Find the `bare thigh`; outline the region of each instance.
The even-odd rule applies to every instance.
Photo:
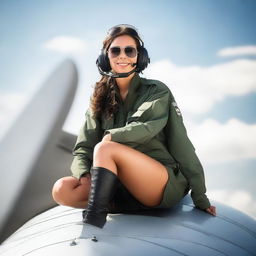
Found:
[[[117,174],[120,180],[135,198],[145,205],[150,206],[156,206],[161,202],[166,184],[168,180],[168,172],[164,165],[152,158],[134,149],[119,143],[108,141],[106,142],[101,142],[97,144],[94,153],[94,160],[93,165],[107,168]]]

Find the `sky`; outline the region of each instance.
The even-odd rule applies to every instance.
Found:
[[[94,83],[100,78],[95,62],[102,46],[102,42],[109,28],[118,24],[130,24],[137,27],[152,61],[142,76],[160,80],[168,85],[175,97],[181,111],[189,136],[204,167],[206,177],[207,193],[210,199],[227,204],[256,218],[255,180],[256,150],[256,0],[165,0],[95,1],[75,0],[36,1],[28,0],[19,1],[9,0],[1,0],[0,6],[0,137],[4,136],[15,119],[54,69],[66,58],[72,58],[79,70],[79,86],[70,112],[63,127],[64,130],[76,134],[82,124]]]

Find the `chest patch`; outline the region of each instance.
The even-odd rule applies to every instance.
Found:
[[[182,115],[180,109],[178,107],[176,102],[172,102],[172,106],[173,106],[175,110],[177,115],[180,116]]]

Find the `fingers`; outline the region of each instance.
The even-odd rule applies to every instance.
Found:
[[[83,184],[81,185],[86,184],[86,185],[90,184],[91,179],[90,175],[87,175],[80,178],[80,184]]]
[[[111,134],[107,134],[103,137],[102,141],[111,141]]]
[[[216,216],[216,207],[214,206],[211,206],[205,210],[210,214],[214,216]]]

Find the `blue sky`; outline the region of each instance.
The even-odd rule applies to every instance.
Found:
[[[211,198],[225,202],[256,217],[256,205],[254,187],[256,159],[256,117],[255,113],[256,105],[256,1],[250,0],[180,0],[158,1],[148,0],[134,1],[69,1],[65,0],[47,1],[22,0],[24,1],[2,0],[0,4],[0,30],[1,34],[0,47],[0,136],[4,134],[17,115],[53,69],[66,57],[71,57],[77,64],[80,76],[79,87],[72,109],[64,126],[65,130],[76,133],[81,125],[91,91],[91,87],[99,77],[95,62],[107,30],[114,25],[122,23],[132,24],[138,28],[151,58],[151,63],[144,76],[161,80],[171,88],[183,113],[186,126],[205,168],[209,194]],[[239,200],[244,202],[239,204]]]

